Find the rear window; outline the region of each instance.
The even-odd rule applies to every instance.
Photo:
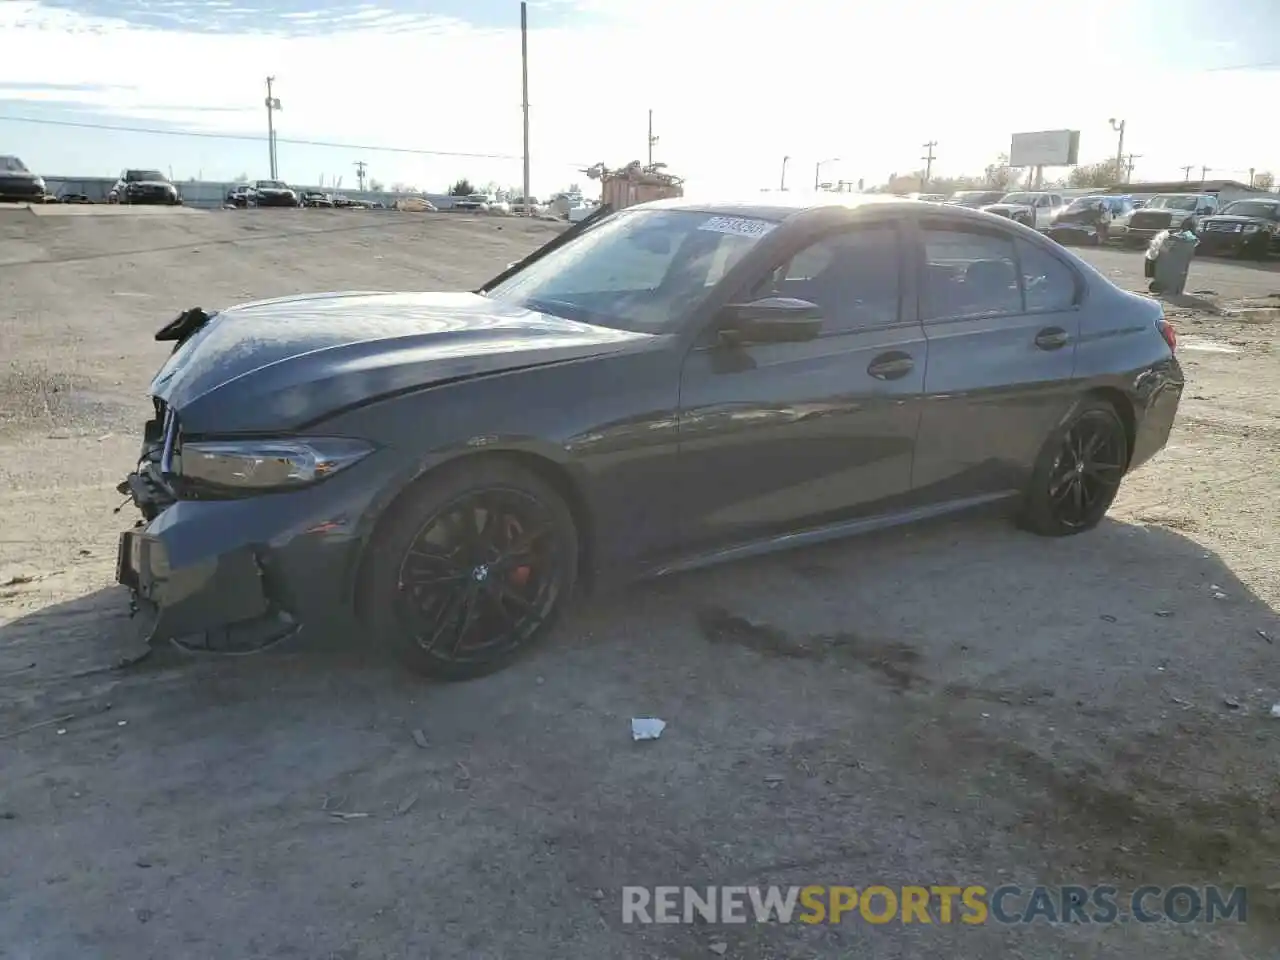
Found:
[[[125,177],[126,182],[163,181],[167,181],[167,177],[159,171],[151,170],[127,170]]]
[[[21,173],[29,172],[20,159],[14,156],[0,156],[0,170]]]

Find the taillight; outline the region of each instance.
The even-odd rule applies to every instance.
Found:
[[[1157,322],[1158,329],[1171,351],[1176,351],[1177,341],[1177,336],[1176,331],[1172,324],[1166,319],[1162,317]]]

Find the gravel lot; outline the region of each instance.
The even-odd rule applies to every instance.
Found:
[[[471,287],[550,235],[555,226],[507,219],[330,211],[254,211],[164,216],[47,216],[0,211],[0,831],[0,957],[596,958],[811,957],[1259,958],[1280,938],[1280,760],[1278,649],[1280,637],[1280,401],[1277,396],[1280,273],[1273,267],[1197,260],[1185,299],[1171,306],[1190,383],[1169,449],[1129,479],[1108,521],[1089,535],[1052,542],[1017,533],[1003,519],[975,517],[693,574],[583,603],[548,646],[508,671],[465,685],[417,683],[362,649],[358,636],[305,637],[259,658],[196,661],[166,652],[122,670],[112,664],[138,650],[112,579],[116,533],[134,519],[113,489],[135,459],[148,379],[167,351],[151,334],[181,309],[328,288],[407,289]],[[1249,884],[1247,924],[1055,925],[623,925],[620,888],[629,884],[1006,884]],[[1139,254],[1086,253],[1126,287],[1142,286]],[[632,743],[630,717],[661,716],[670,725],[657,743]]]

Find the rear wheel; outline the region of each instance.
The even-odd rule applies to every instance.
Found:
[[[1128,462],[1128,439],[1124,425],[1112,405],[1098,398],[1083,402],[1063,426],[1058,427],[1046,442],[1033,471],[1019,520],[1024,528],[1043,536],[1065,536],[1091,529],[1100,522],[1116,496]]]
[[[396,504],[372,541],[361,584],[361,605],[376,635],[410,669],[439,680],[472,679],[502,668],[546,636],[571,596],[577,572],[577,534],[569,508],[552,486],[518,464],[495,458],[462,463],[420,483]]]

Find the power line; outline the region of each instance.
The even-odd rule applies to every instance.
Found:
[[[266,139],[261,136],[203,131],[171,130],[53,119],[0,115],[0,122],[10,122],[168,136],[188,137],[261,143]],[[363,151],[379,151],[391,153],[476,159],[523,160],[523,155],[435,150],[416,148],[381,146],[275,137],[275,143]],[[591,164],[579,161],[571,162],[565,161],[563,165],[585,167]]]

